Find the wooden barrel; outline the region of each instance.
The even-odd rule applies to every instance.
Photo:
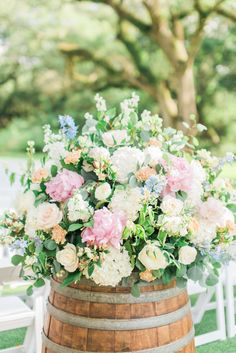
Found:
[[[97,286],[90,281],[82,280],[79,285],[74,285],[70,287],[61,287],[57,281],[53,280],[47,311],[47,317],[45,323],[43,335],[43,353],[78,353],[107,352],[111,353],[118,352],[147,353],[195,353],[194,336],[189,300],[186,290],[177,288],[174,280],[168,285],[164,285],[159,282],[143,284],[141,288],[141,295],[137,298],[132,296],[128,285],[114,288]]]

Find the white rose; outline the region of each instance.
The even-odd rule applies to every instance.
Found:
[[[128,139],[127,131],[125,130],[112,130],[102,134],[102,139],[105,145],[109,147],[113,147],[115,145],[119,145],[123,142],[126,142]]]
[[[45,202],[41,204],[36,208],[36,223],[37,229],[46,230],[50,230],[48,229],[52,228],[61,222],[63,215],[62,216],[62,211],[58,208],[56,204],[54,204],[47,202]]]
[[[151,146],[144,149],[145,160],[147,160],[147,162],[151,167],[155,167],[160,161],[160,160],[162,157],[162,152],[160,148],[156,146]]]
[[[147,244],[142,250],[139,254],[138,257],[139,261],[144,265],[147,270],[152,270],[165,269],[168,265],[167,259],[166,258],[162,251],[160,250],[159,246],[153,243],[151,244]]]
[[[160,208],[161,207],[162,212],[168,215],[172,216],[176,216],[180,214],[183,208],[183,202],[180,200],[176,198],[169,195],[168,195],[163,198]]]
[[[102,184],[97,187],[95,191],[95,198],[100,201],[103,200],[105,200],[110,196],[111,192],[111,188],[109,183],[106,182]]]
[[[78,267],[79,259],[78,261],[77,252],[75,245],[68,243],[64,248],[64,249],[58,252],[57,251],[56,257],[57,261],[64,266],[65,270],[69,272],[75,272]]]
[[[197,254],[197,250],[193,247],[189,246],[184,246],[180,248],[179,253],[179,262],[185,265],[188,265],[194,262],[196,258]]]

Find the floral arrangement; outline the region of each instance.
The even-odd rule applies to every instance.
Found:
[[[18,197],[15,210],[10,210],[3,215],[1,222],[1,238],[16,252],[11,261],[16,265],[22,264],[21,277],[35,282],[34,286],[38,287],[44,284],[45,278],[59,277],[64,286],[79,281],[83,276],[94,281],[97,285],[116,286],[125,278],[133,278],[132,294],[138,295],[138,285],[140,281],[151,282],[160,278],[165,284],[175,278],[178,286],[184,286],[188,278],[210,285],[216,284],[220,266],[234,257],[234,244],[236,233],[235,215],[236,211],[236,193],[230,180],[221,178],[220,173],[226,163],[232,163],[235,159],[234,155],[228,154],[222,158],[213,157],[209,151],[199,148],[196,133],[207,129],[192,118],[192,126],[185,124],[185,129],[192,132],[185,136],[182,131],[163,127],[161,118],[147,110],[140,113],[138,108],[139,98],[135,93],[131,98],[121,102],[119,114],[115,109],[107,109],[105,100],[99,95],[95,96],[97,112],[94,116],[88,113],[85,116],[85,123],[80,132],[71,116],[59,116],[60,129],[58,133],[54,133],[49,125],[44,126],[44,155],[40,164],[34,161],[34,142],[28,142],[28,162],[27,169],[21,179],[24,192]],[[29,286],[28,293],[32,292],[33,286]]]

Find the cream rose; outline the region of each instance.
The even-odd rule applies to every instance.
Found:
[[[139,254],[138,257],[139,261],[144,265],[147,270],[152,270],[165,269],[168,265],[167,259],[166,258],[162,251],[160,250],[159,246],[154,243],[150,244],[147,244],[142,250]]]
[[[79,262],[75,245],[68,243],[64,248],[64,249],[58,252],[57,251],[56,257],[57,261],[64,266],[65,270],[69,272],[75,272],[78,267]]]
[[[106,183],[103,183],[96,188],[95,193],[95,198],[100,201],[103,200],[105,200],[110,196],[111,192],[111,188],[109,183],[105,182]]]
[[[36,225],[37,229],[46,230],[48,230],[52,228],[61,222],[63,216],[62,211],[58,208],[56,204],[51,203],[47,202],[45,202],[41,204],[36,209]]]
[[[185,265],[188,265],[194,262],[196,258],[197,254],[197,250],[193,247],[189,246],[184,246],[180,248],[179,253],[179,262]]]
[[[161,204],[161,208],[162,212],[170,216],[178,216],[181,212],[183,208],[183,203],[181,200],[177,199],[176,198],[169,195],[168,195],[164,197]]]

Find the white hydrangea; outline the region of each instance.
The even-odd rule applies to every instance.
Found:
[[[124,249],[118,249],[111,247],[108,253],[104,254],[104,255],[101,267],[95,266],[94,271],[90,277],[96,284],[106,286],[110,286],[114,287],[118,285],[122,278],[130,276],[132,272],[132,267],[130,262],[130,258],[128,252]],[[88,274],[89,273],[85,272],[85,277],[89,278]]]
[[[61,159],[65,158],[66,154],[65,145],[63,141],[58,141],[56,142],[50,143],[45,146],[43,150],[43,152],[47,152],[49,157],[53,162],[55,165],[59,165]]]
[[[124,190],[116,189],[109,205],[109,207],[112,211],[113,212],[124,212],[125,215],[129,221],[134,221],[138,218],[138,213],[142,206],[142,199],[143,197],[139,188],[128,188]]]
[[[138,166],[143,164],[144,160],[144,154],[140,149],[133,147],[119,147],[113,154],[111,158],[112,163],[116,171],[117,175],[117,181],[121,183],[127,183],[129,178],[129,175],[136,172],[138,168]]]
[[[208,222],[203,220],[199,220],[199,225],[198,230],[194,233],[193,233],[191,237],[191,241],[195,246],[200,247],[208,247],[216,236],[216,225],[213,223]]]
[[[200,162],[196,160],[191,161],[192,179],[191,187],[187,194],[187,197],[186,202],[190,205],[196,207],[194,206],[199,206],[203,193],[203,188],[202,184],[206,179],[206,173],[202,166]]]
[[[67,204],[68,210],[68,219],[72,222],[76,222],[74,221],[80,220],[84,222],[88,221],[93,211],[92,207],[91,206],[90,207],[88,202],[84,200],[80,192],[81,191],[76,191],[72,198],[70,198]]]
[[[30,190],[24,193],[20,192],[19,192],[16,197],[14,204],[15,204],[16,211],[21,215],[26,213],[33,207],[34,207],[35,198],[34,193]]]
[[[162,157],[163,154],[160,148],[156,146],[150,146],[144,149],[145,160],[150,166],[154,168],[160,161]]]
[[[162,227],[168,234],[169,235],[180,236],[184,236],[188,233],[187,226],[184,221],[182,217],[178,216],[164,216],[161,223],[162,223]]]

